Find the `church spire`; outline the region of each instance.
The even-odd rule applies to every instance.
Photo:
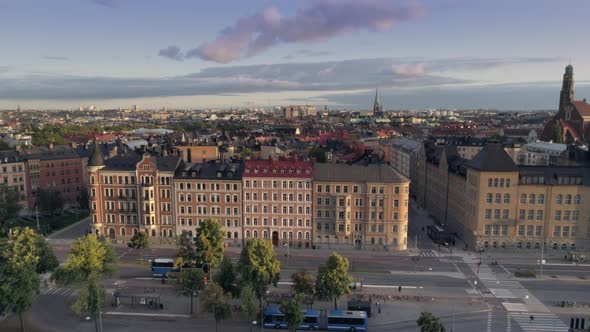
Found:
[[[574,78],[573,67],[570,63],[565,69],[565,72],[563,76],[562,89],[560,95],[559,114],[565,112],[566,107],[572,102],[574,101]]]
[[[378,88],[376,88],[375,99],[374,98],[373,115],[376,116],[382,116],[382,107],[380,103],[379,98]]]

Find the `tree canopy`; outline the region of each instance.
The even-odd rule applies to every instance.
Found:
[[[91,233],[78,239],[72,244],[70,253],[68,256],[66,264],[58,269],[55,277],[57,281],[64,284],[80,282],[84,282],[88,280],[91,275],[101,276],[113,273],[115,269],[115,264],[117,260],[113,249],[109,244],[101,240]]]
[[[182,233],[176,237],[176,241],[177,251],[175,258],[181,257],[185,264],[191,263],[192,264],[195,260],[196,255],[195,250],[193,239],[189,237],[189,233],[186,231],[182,231]]]
[[[202,290],[205,284],[204,281],[204,275],[202,271],[194,268],[185,268],[178,274],[175,283],[175,287],[179,293],[190,296],[191,302],[191,307],[190,312],[192,316],[193,313],[193,301],[194,295]]]
[[[309,273],[304,270],[300,270],[293,273],[291,277],[293,283],[292,288],[292,292],[307,295],[314,295],[314,289],[315,283],[314,276],[310,273]]]
[[[316,282],[316,294],[321,298],[334,300],[335,309],[337,309],[337,301],[341,296],[350,294],[350,290],[349,286],[352,281],[352,277],[348,274],[349,264],[349,260],[334,252],[328,259],[327,262],[319,267]]]
[[[234,298],[240,294],[240,290],[238,288],[238,277],[237,273],[236,268],[232,262],[226,256],[222,261],[219,269],[213,277],[213,281],[219,284],[223,288],[225,292],[231,294]]]
[[[254,238],[247,241],[241,252],[239,263],[239,270],[241,274],[243,282],[248,283],[254,286],[258,298],[262,297],[270,284],[276,285],[279,280],[280,272],[280,262],[276,259],[273,248],[272,242],[261,239]]]
[[[287,328],[291,331],[296,331],[298,327],[304,320],[304,316],[301,308],[303,300],[303,294],[295,293],[292,297],[282,302],[280,306],[280,311],[284,314],[287,324]]]
[[[429,312],[422,312],[420,316],[416,322],[420,328],[422,332],[445,332],[445,328],[439,318]]]
[[[219,285],[215,283],[210,283],[208,287],[203,291],[201,298],[201,309],[204,313],[208,313],[212,314],[215,320],[216,324],[216,332],[217,330],[218,322],[222,320],[230,318],[232,314],[232,309],[227,296]]]
[[[220,223],[216,220],[207,218],[203,221],[196,230],[195,245],[195,253],[198,263],[207,263],[210,272],[211,267],[217,267],[223,259],[224,245],[224,233]]]

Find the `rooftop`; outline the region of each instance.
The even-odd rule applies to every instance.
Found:
[[[316,163],[314,170],[314,181],[321,181],[354,182],[368,182],[391,183],[400,183],[409,181],[408,179],[396,171],[391,166],[384,164],[352,165],[348,164],[320,163]]]

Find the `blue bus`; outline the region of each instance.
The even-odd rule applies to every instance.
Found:
[[[164,277],[167,273],[172,272],[177,272],[181,270],[179,269],[174,267],[174,260],[170,258],[156,258],[151,261],[151,266],[152,276],[155,277],[160,277],[158,278]]]
[[[367,313],[364,311],[335,310],[330,312],[327,318],[328,319],[327,328],[330,331],[368,331],[368,322]]]
[[[265,328],[284,329],[288,329],[287,323],[285,320],[284,314],[280,311],[279,306],[271,306],[264,309],[264,318],[263,325]],[[317,310],[310,309],[306,310],[303,310],[304,318],[303,322],[299,325],[298,329],[303,330],[315,330],[319,329],[319,320],[320,312]]]

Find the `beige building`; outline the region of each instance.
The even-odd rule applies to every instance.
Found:
[[[316,164],[314,174],[314,204],[315,244],[340,244],[362,248],[381,246],[402,250],[407,249],[407,234],[409,187],[410,181],[386,164],[370,164],[366,166],[328,163],[330,164]]]
[[[219,149],[217,145],[194,145],[190,144],[188,145],[182,145],[174,147],[180,152],[180,154],[183,162],[190,163],[203,163],[209,161],[214,161],[219,160],[220,155],[219,153]]]
[[[199,226],[202,221],[208,218],[218,220],[221,224],[226,236],[226,243],[233,245],[241,243],[242,237],[242,181],[243,163],[211,163],[195,164],[185,163],[180,165],[176,172],[174,193],[175,197],[176,227],[178,234],[185,230],[191,238],[195,233],[195,229]]]
[[[582,207],[588,204],[590,183],[590,169],[582,167],[518,166],[499,144],[488,144],[470,161],[460,158],[452,146],[428,151],[422,150],[418,163],[419,181],[417,197],[418,203],[429,211],[438,222],[450,231],[454,232],[472,248],[508,248],[539,249],[543,244],[555,250],[572,250],[583,247],[588,247],[590,236],[588,217],[588,210]]]

